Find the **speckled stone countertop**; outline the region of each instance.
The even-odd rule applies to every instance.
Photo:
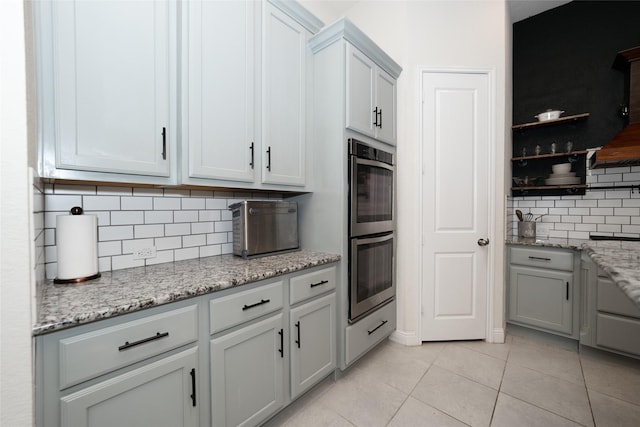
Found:
[[[510,244],[552,247],[584,251],[599,267],[603,269],[620,288],[636,305],[640,308],[640,242],[587,240],[575,239],[547,239],[543,240],[518,238],[506,241]]]
[[[78,284],[59,284],[47,283],[38,290],[38,305],[37,322],[32,331],[32,335],[39,335],[70,327],[184,299],[198,296],[338,261],[339,255],[304,250],[247,260],[231,255],[225,255],[167,263],[150,266],[103,272],[101,278]]]

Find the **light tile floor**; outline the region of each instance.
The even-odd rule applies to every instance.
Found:
[[[374,427],[379,426],[494,426],[498,427],[555,426],[640,427],[640,361],[596,351],[583,351],[579,354],[574,344],[547,336],[533,334],[524,329],[511,328],[505,344],[487,344],[480,341],[427,343],[417,347],[407,347],[388,341],[377,347],[336,380],[327,380],[298,400],[268,423],[268,427],[279,426],[295,427],[336,426]]]

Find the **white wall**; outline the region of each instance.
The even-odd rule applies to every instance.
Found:
[[[31,259],[30,220],[32,216],[29,202],[31,189],[29,184],[27,122],[27,101],[25,55],[24,6],[21,0],[0,1],[0,191],[0,348],[0,424],[4,426],[27,426],[33,424],[33,382],[31,340],[32,319],[31,314],[31,294],[33,278],[31,272]]]
[[[404,68],[398,83],[398,308],[397,339],[411,344],[419,344],[420,312],[420,285],[421,241],[417,231],[421,228],[419,205],[421,173],[419,67],[489,69],[495,72],[495,164],[496,184],[493,190],[496,202],[493,208],[495,220],[492,237],[494,293],[489,308],[493,314],[491,327],[497,331],[487,338],[491,341],[500,341],[504,320],[504,283],[505,177],[505,145],[510,124],[510,88],[507,92],[508,71],[510,67],[510,36],[511,29],[506,2],[502,0],[448,1],[347,1],[342,10],[334,5],[324,8],[326,2],[310,1],[304,3],[308,9],[330,23],[341,15],[331,16],[331,12],[339,12],[348,17]]]

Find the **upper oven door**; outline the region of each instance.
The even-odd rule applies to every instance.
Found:
[[[393,209],[394,167],[385,163],[373,160],[364,159],[351,155],[350,178],[350,233],[352,237],[392,231],[394,227]]]

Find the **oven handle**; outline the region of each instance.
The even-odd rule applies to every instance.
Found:
[[[360,164],[377,167],[383,168],[393,172],[395,170],[395,166],[380,161],[374,160],[365,159],[354,156],[352,156],[353,158],[354,165]]]
[[[386,241],[390,240],[394,238],[394,232],[390,232],[390,233],[383,235],[379,236],[362,238],[360,237],[354,237],[353,240],[357,240],[358,245],[362,244],[377,243]]]

